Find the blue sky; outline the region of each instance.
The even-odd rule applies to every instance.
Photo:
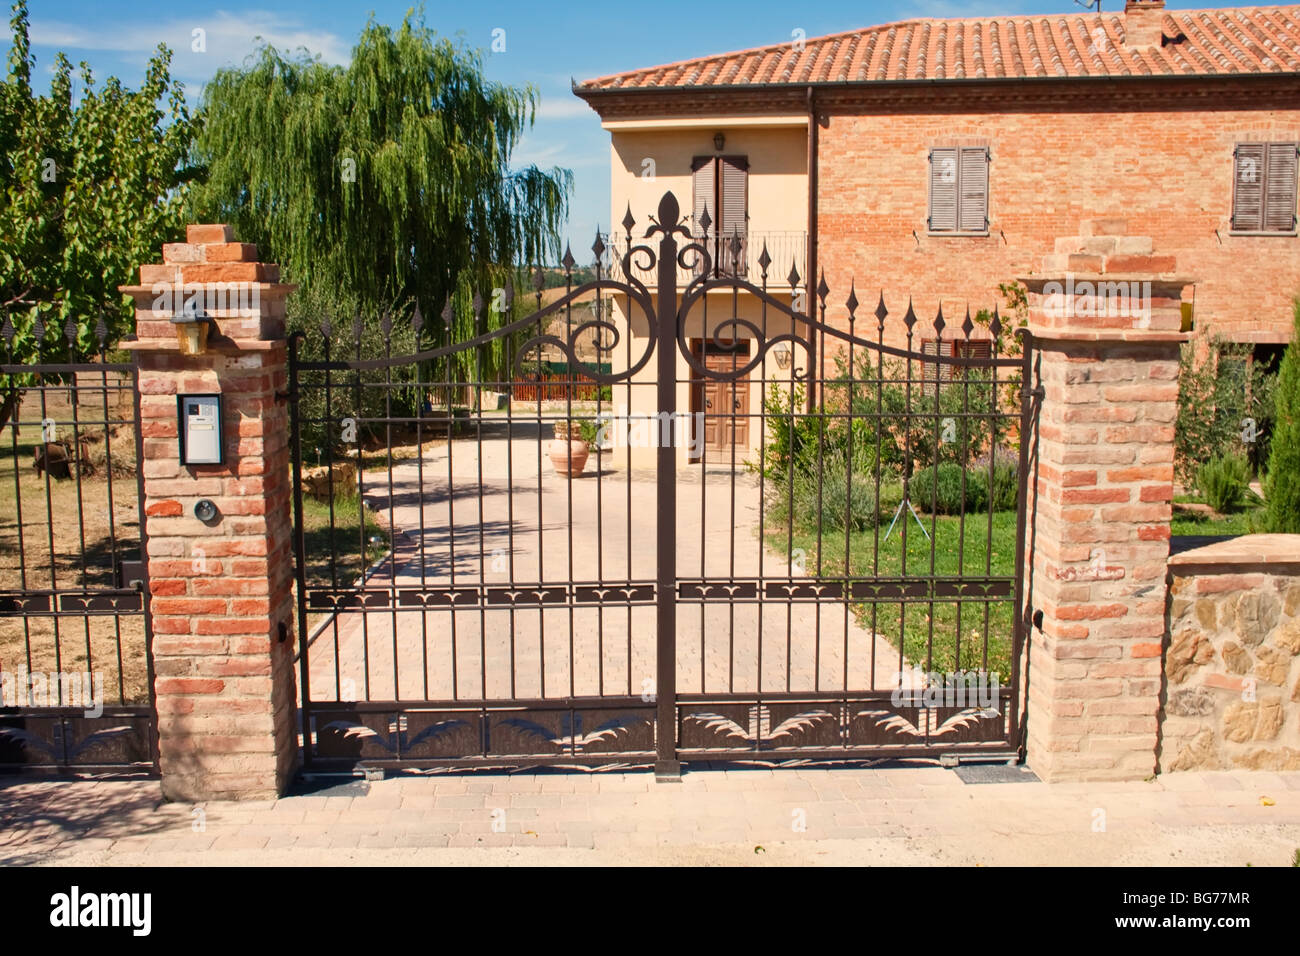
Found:
[[[578,260],[585,262],[595,229],[609,226],[608,138],[594,112],[570,93],[570,81],[676,60],[789,40],[795,28],[812,37],[911,17],[1082,12],[1073,0],[914,0],[910,2],[823,0],[804,5],[781,0],[657,0],[652,4],[623,0],[543,2],[430,2],[425,5],[426,22],[439,33],[485,51],[488,75],[499,82],[534,85],[541,95],[537,123],[514,156],[516,164],[561,165],[573,170],[576,181],[568,230]],[[240,63],[253,49],[258,35],[280,48],[305,47],[330,62],[347,62],[352,43],[372,11],[378,21],[397,25],[413,2],[357,3],[328,0],[256,0],[96,2],[30,0],[32,39],[39,68],[49,67],[54,51],[64,50],[74,62],[86,59],[100,79],[112,73],[134,88],[141,81],[144,63],[160,41],[173,48],[173,76],[184,82],[193,101],[218,67]],[[1170,8],[1253,5],[1247,2],[1170,1]],[[207,52],[191,52],[193,29],[206,30]],[[488,53],[496,29],[504,30],[505,53]],[[1122,10],[1123,0],[1101,0],[1104,12]]]

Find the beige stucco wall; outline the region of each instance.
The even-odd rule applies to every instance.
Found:
[[[806,127],[756,127],[731,125],[722,117],[715,124],[682,129],[611,130],[611,231],[621,235],[621,222],[629,206],[637,222],[633,238],[641,238],[665,191],[672,191],[677,197],[684,216],[691,214],[693,199],[691,165],[693,157],[704,155],[745,155],[749,162],[748,202],[749,230],[761,232],[786,231],[807,232]],[[712,138],[721,131],[726,139],[724,150],[717,151]],[[783,278],[788,273],[789,263],[773,264]]]
[[[751,126],[721,118],[685,128],[611,129],[611,220],[616,238],[622,239],[621,221],[630,206],[635,222],[633,242],[641,242],[664,192],[673,191],[683,215],[690,216],[693,204],[692,159],[701,155],[746,155],[749,165],[747,213],[749,233],[807,233],[806,127],[784,119],[781,126]],[[750,321],[770,337],[790,332],[789,319],[768,307],[765,318],[762,302],[748,293],[717,291],[708,295],[707,312],[698,302],[688,317],[684,332],[688,340],[709,337],[721,322],[734,316]],[[737,464],[756,460],[763,440],[760,416],[766,384],[790,381],[790,370],[781,370],[770,352],[761,367],[749,372],[749,444],[737,450]],[[657,361],[654,356],[627,384],[613,389],[614,412],[624,409],[634,417],[654,415],[657,410]],[[648,323],[634,306],[630,338],[622,340],[610,358],[616,371],[634,365],[647,348]],[[778,261],[779,252],[775,248],[767,285],[775,297],[788,306],[793,299],[785,280],[793,261]],[[611,453],[611,464],[625,465],[630,454],[632,468],[653,468],[656,459],[654,447],[616,447]],[[691,411],[691,369],[679,353],[676,362],[676,405],[683,416]],[[614,319],[623,335],[629,327],[624,298],[616,300]],[[678,444],[678,464],[687,465],[691,452],[689,438]],[[807,368],[807,361],[795,346],[792,366]],[[713,138],[720,130],[726,138],[724,150],[716,151]],[[801,277],[807,270],[802,255],[797,265]],[[750,263],[756,259],[761,245],[750,249]],[[657,235],[646,244],[657,246]],[[750,359],[758,352],[751,344]]]

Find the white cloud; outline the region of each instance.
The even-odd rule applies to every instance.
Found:
[[[597,115],[586,102],[569,93],[563,96],[542,96],[535,115],[539,121],[545,119],[550,120],[580,118],[598,119]]]
[[[33,19],[30,30],[33,46],[66,50],[75,62],[77,50],[116,51],[131,60],[145,61],[160,42],[173,50],[173,74],[180,77],[206,79],[220,66],[240,63],[254,48],[258,37],[282,50],[295,51],[302,46],[328,63],[345,64],[350,58],[350,45],[334,33],[305,27],[301,23],[268,11],[253,11],[236,15],[225,11],[217,11],[209,14],[147,23],[142,22],[98,26],[58,20]],[[205,30],[206,52],[194,52],[192,46],[195,29]]]

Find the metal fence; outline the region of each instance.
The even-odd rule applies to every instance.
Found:
[[[0,366],[0,391],[7,416],[0,429],[0,733],[0,769],[156,771],[156,739],[147,588],[143,557],[139,456],[140,436],[134,366],[106,361],[103,323],[99,327],[99,355],[76,362],[76,326],[65,329],[66,349],[39,325],[32,331],[44,351],[70,353],[73,361],[15,361],[13,324],[7,317],[3,325],[5,363]]]
[[[845,322],[826,321],[830,289],[821,279],[806,313],[791,309],[791,290],[806,284],[797,270],[769,275],[779,260],[760,244],[754,281],[713,268],[713,244],[690,234],[670,193],[641,240],[625,238],[615,267],[525,318],[462,343],[412,355],[365,357],[356,341],[326,339],[324,356],[290,358],[293,467],[301,472],[304,430],[323,435],[327,459],[352,458],[358,429],[395,451],[359,477],[360,495],[295,501],[305,756],[311,765],[473,766],[650,763],[669,776],[686,760],[753,759],[769,761],[1015,752],[1019,744],[1025,557],[1027,442],[1034,420],[1030,337],[1011,338],[996,315],[980,330],[968,313],[959,324],[862,307],[851,287],[844,295]],[[538,347],[563,352],[578,377],[615,394],[596,401],[596,420],[620,408],[643,408],[658,435],[641,459],[615,435],[610,452],[552,440],[553,426],[577,415],[567,391],[564,407],[470,417],[457,440],[439,441],[451,425],[395,403],[394,370],[425,376],[453,351],[479,358],[491,342],[521,340],[506,365],[523,366]],[[620,317],[591,318],[574,303],[589,291],[618,296]],[[611,369],[583,368],[576,351],[595,332],[610,346]],[[921,338],[975,340],[977,331],[990,346],[922,350]],[[698,439],[725,454],[685,455],[680,445]],[[472,385],[492,392],[511,384],[480,373]],[[592,252],[603,263],[611,243],[599,236]],[[759,318],[739,319],[742,295]],[[906,345],[885,344],[897,327]]]

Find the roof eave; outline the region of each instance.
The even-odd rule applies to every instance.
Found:
[[[1300,78],[1300,71],[1262,71],[1233,73],[1115,74],[1099,74],[1083,76],[962,77],[837,81],[807,81],[797,82],[587,88],[576,84],[571,92],[588,102],[617,95],[668,95],[678,93],[730,93],[759,91],[802,91],[810,88],[841,90],[892,88],[972,87],[1054,83],[1102,83],[1158,81],[1195,81],[1208,82]]]

